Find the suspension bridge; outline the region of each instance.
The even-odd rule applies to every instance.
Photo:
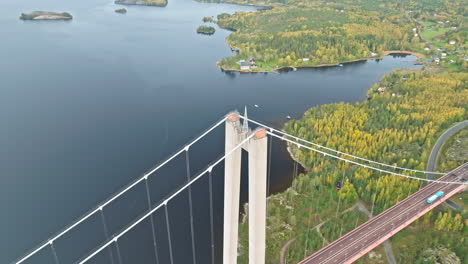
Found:
[[[96,263],[98,257],[106,255],[112,264],[124,264],[119,241],[143,222],[149,221],[154,259],[157,264],[167,264],[159,259],[161,252],[160,241],[167,241],[170,264],[176,264],[172,233],[174,226],[170,221],[168,206],[184,192],[188,195],[191,252],[193,263],[197,264],[194,215],[192,188],[195,183],[208,176],[209,203],[205,206],[209,207],[210,238],[211,264],[215,264],[215,257],[213,197],[213,170],[219,166],[224,165],[224,175],[223,256],[223,264],[236,264],[238,255],[241,165],[242,161],[241,154],[244,149],[248,154],[249,207],[248,205],[249,264],[265,264],[267,204],[271,167],[271,147],[274,138],[307,150],[360,167],[392,175],[429,183],[423,187],[422,183],[419,190],[385,211],[304,259],[300,264],[325,263],[351,263],[356,260],[429,211],[468,186],[468,163],[448,173],[430,172],[400,167],[382,163],[336,150],[305,140],[249,118],[246,110],[243,116],[236,112],[230,113],[159,165],[133,182],[111,197],[98,205],[88,213],[17,260],[12,263],[38,263],[33,260],[38,255],[47,253],[50,257],[49,263],[61,264],[66,263]],[[93,250],[70,262],[64,261],[56,247],[60,240],[91,219],[96,217],[100,218],[105,239],[97,243]],[[143,183],[147,206],[145,213],[139,216],[123,228],[111,234],[108,227],[105,209],[125,194]],[[224,123],[225,129],[225,151],[221,157],[211,163],[197,175],[190,175],[190,164],[188,156],[191,147]],[[153,201],[148,181],[156,172],[175,159],[185,155],[187,174],[185,183],[159,202]],[[426,198],[438,191],[443,191],[444,195],[433,203],[427,203]],[[165,226],[156,225],[155,213],[163,213],[165,220]],[[416,173],[442,175],[438,180],[415,176]],[[259,127],[254,130],[250,130],[249,123]],[[162,228],[165,232],[164,236],[157,235]]]

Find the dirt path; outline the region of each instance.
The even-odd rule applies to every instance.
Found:
[[[286,264],[286,254],[289,249],[290,245],[297,240],[294,238],[286,242],[286,244],[281,248],[280,255],[280,264]]]

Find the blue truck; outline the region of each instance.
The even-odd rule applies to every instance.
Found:
[[[427,203],[432,203],[437,200],[441,197],[443,196],[444,192],[440,191],[438,191],[438,192],[431,196],[427,199]]]

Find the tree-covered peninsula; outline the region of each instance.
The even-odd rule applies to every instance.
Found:
[[[155,6],[163,7],[167,6],[168,2],[167,0],[116,0],[115,2],[116,4],[129,5],[136,5]]]
[[[444,131],[455,123],[468,119],[468,73],[437,73],[426,71],[394,71],[369,89],[367,101],[357,103],[341,103],[318,106],[308,110],[300,120],[290,120],[283,129],[293,135],[344,152],[369,159],[406,168],[423,170],[434,142]],[[421,182],[363,168],[325,157],[302,148],[288,146],[295,159],[308,168],[307,173],[296,177],[288,191],[270,196],[267,211],[267,264],[280,263],[280,252],[284,252],[287,263],[295,263],[367,220],[367,216],[362,211],[362,207],[376,215],[419,189]],[[394,236],[391,240],[397,263],[433,263],[428,261],[438,257],[439,253],[464,263],[468,260],[468,211],[455,212],[446,207],[440,206]],[[241,234],[239,263],[247,263],[248,253],[248,222],[245,218],[240,225]],[[382,249],[378,248],[355,263],[384,263],[385,257]],[[447,169],[452,169],[464,162],[454,160]],[[406,172],[421,178],[426,175]],[[337,190],[337,182],[341,182],[341,189]]]
[[[237,4],[271,5],[273,9],[254,12],[238,12],[234,14],[221,14],[218,18],[218,24],[222,28],[234,31],[227,39],[228,44],[237,51],[236,55],[221,60],[219,64],[223,69],[239,70],[239,60],[256,59],[258,67],[253,71],[269,71],[286,66],[297,67],[310,67],[322,65],[335,65],[339,63],[369,58],[378,58],[392,51],[418,52],[426,56],[440,57],[440,64],[459,68],[465,64],[466,28],[464,14],[466,10],[462,2],[437,0],[419,1],[407,0],[399,1],[377,0],[361,0],[357,1],[345,0],[328,1],[316,0],[303,1],[295,0],[247,0],[226,0]]]
[[[21,14],[20,19],[25,20],[70,20],[74,17],[69,13],[65,12],[58,12],[38,11],[33,11],[35,12],[27,13],[23,13]]]

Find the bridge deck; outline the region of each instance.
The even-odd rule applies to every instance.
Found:
[[[361,257],[399,231],[432,209],[466,187],[464,185],[437,183],[431,183],[399,203],[371,219],[362,225],[346,234],[302,261],[298,264],[314,264],[351,263]],[[466,163],[438,180],[444,181],[459,181],[462,177],[466,178],[468,174],[468,163]],[[443,191],[444,195],[432,204],[427,203],[426,201],[429,196],[438,191]]]

